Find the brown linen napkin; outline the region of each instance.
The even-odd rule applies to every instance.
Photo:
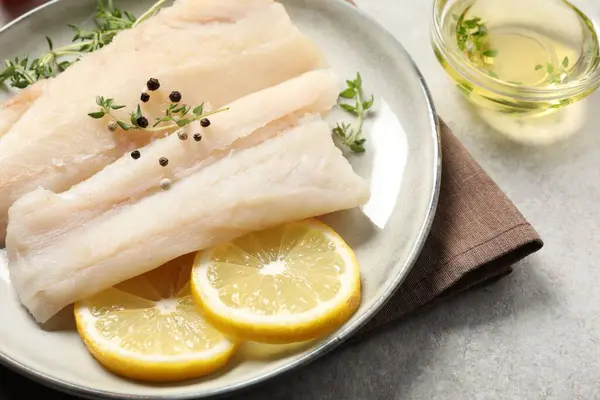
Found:
[[[361,334],[398,319],[435,301],[479,285],[494,281],[512,272],[511,265],[541,248],[544,244],[536,232],[501,190],[481,168],[444,123],[440,120],[442,144],[442,179],[438,207],[429,236],[416,263],[404,282],[391,299],[375,317],[362,329]]]

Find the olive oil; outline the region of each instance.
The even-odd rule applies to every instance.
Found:
[[[593,24],[585,14],[565,0],[438,0],[445,6],[441,22],[442,41],[449,47],[442,50],[434,40],[434,48],[439,61],[469,100],[478,105],[502,113],[536,115],[553,112],[583,98],[596,89],[599,83],[587,84],[590,75],[598,72],[600,60],[598,36]],[[478,71],[485,78],[470,79],[469,70]],[[454,53],[448,58],[448,52]]]
[[[569,73],[578,57],[579,51],[571,47],[557,39],[537,30],[519,26],[503,26],[496,28],[490,29],[489,38],[489,46],[495,50],[495,57],[486,57],[487,62],[484,67],[498,79],[519,85],[535,87],[561,83],[569,77]]]

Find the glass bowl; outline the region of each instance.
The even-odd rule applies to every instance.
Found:
[[[600,56],[598,38],[596,0],[589,0],[578,8],[568,1],[556,0],[435,0],[431,37],[435,54],[439,62],[468,100],[488,112],[517,115],[521,117],[538,117],[552,113],[586,97],[600,85]]]

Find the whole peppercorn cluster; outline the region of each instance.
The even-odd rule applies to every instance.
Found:
[[[204,104],[193,108],[183,104],[179,105],[183,97],[180,91],[174,90],[168,96],[171,103],[166,109],[164,117],[156,118],[156,122],[151,128],[149,119],[143,114],[139,104],[135,111],[131,113],[130,123],[117,119],[111,111],[126,107],[114,104],[114,99],[105,98],[101,96],[97,96],[96,103],[101,107],[100,111],[88,114],[90,117],[98,119],[108,115],[114,118],[107,123],[107,127],[110,132],[115,132],[120,128],[126,131],[132,129],[141,129],[156,132],[161,132],[173,127],[180,127],[175,133],[179,140],[186,141],[189,137],[187,132],[182,128],[186,125],[197,120],[202,128],[207,128],[211,126],[211,121],[204,116]],[[161,86],[160,81],[156,78],[150,78],[146,83],[146,87],[147,91],[143,91],[140,95],[140,101],[145,104],[151,100],[151,93],[159,90]],[[172,181],[167,178],[163,178],[160,183],[161,189],[168,190],[172,185]],[[159,157],[158,164],[163,167],[167,167],[170,160],[166,157]],[[140,150],[135,150],[130,153],[132,160],[137,160],[141,158],[141,154]],[[191,136],[195,142],[201,142],[203,137],[201,133],[195,133]],[[209,114],[211,114],[227,110],[223,109]]]

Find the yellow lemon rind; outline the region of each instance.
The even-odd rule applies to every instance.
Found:
[[[222,332],[240,339],[269,344],[287,344],[312,340],[325,336],[333,332],[350,319],[360,305],[361,299],[360,279],[358,279],[353,293],[346,301],[330,311],[307,323],[283,325],[263,325],[234,320],[227,316],[213,312],[207,305],[195,287],[192,290],[193,298],[209,323]]]

